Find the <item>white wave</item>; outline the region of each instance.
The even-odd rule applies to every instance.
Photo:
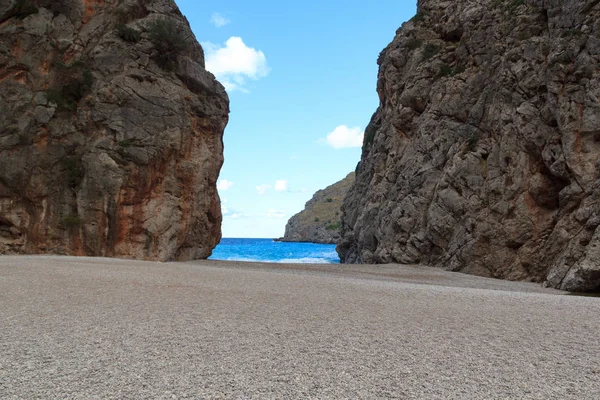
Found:
[[[328,264],[333,263],[333,262],[327,259],[319,258],[314,258],[307,257],[303,258],[292,258],[279,260],[276,262],[280,263],[305,264],[303,263],[310,264]]]
[[[266,259],[261,259],[245,257],[233,256],[225,258],[209,258],[212,260],[233,261],[238,262],[248,262],[271,263],[276,263],[299,264],[335,264],[336,262],[329,258],[316,258],[312,257],[296,258],[287,258],[278,260]]]
[[[224,261],[229,261],[248,262],[269,262],[264,260],[251,258],[243,257],[237,257],[234,256],[224,259]]]

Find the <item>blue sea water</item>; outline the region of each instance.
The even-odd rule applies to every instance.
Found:
[[[294,263],[339,263],[339,258],[335,250],[336,245],[331,245],[307,243],[292,243],[276,242],[271,239],[245,239],[223,238],[217,247],[213,251],[213,255],[208,259],[217,260],[236,261],[259,262]]]

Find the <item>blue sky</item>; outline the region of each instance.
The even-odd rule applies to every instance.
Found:
[[[361,136],[378,104],[376,88],[378,54],[393,38],[397,28],[416,13],[416,2],[401,0],[360,1],[356,0],[329,2],[308,0],[300,2],[268,1],[215,1],[177,0],[178,4],[205,50],[207,66],[227,88],[231,104],[230,122],[225,131],[225,163],[220,175],[219,188],[223,210],[223,237],[273,238],[282,236],[288,218],[302,209],[313,193],[341,179],[354,170],[360,158]]]

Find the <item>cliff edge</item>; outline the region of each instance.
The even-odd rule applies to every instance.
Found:
[[[7,0],[0,7],[0,203],[0,253],[49,253],[122,257],[153,260],[184,260],[208,257],[221,238],[221,212],[216,183],[223,161],[222,135],[228,120],[229,102],[224,89],[204,67],[204,55],[185,18],[172,0]]]
[[[362,156],[355,182],[343,204],[342,241],[337,248],[343,263],[421,263],[450,270],[505,279],[544,282],[547,286],[573,291],[600,290],[600,40],[600,0],[579,0],[560,2],[537,0],[420,0],[417,15],[398,30],[395,39],[380,53],[377,89],[381,103],[366,130]]]

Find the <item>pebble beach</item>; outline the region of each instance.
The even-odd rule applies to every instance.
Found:
[[[278,264],[207,261],[160,263],[111,259],[46,256],[2,256],[0,264],[0,399],[352,399],[598,399],[600,395],[600,298],[574,296],[535,284],[500,281],[421,267],[401,266]]]

